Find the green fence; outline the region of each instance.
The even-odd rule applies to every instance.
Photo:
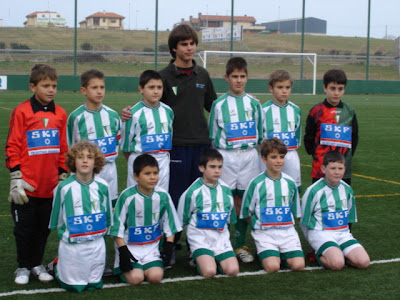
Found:
[[[400,94],[400,81],[349,80],[346,90],[346,94]],[[138,90],[139,77],[106,77],[106,78],[106,87],[107,91],[122,92],[137,92]],[[19,91],[25,91],[29,90],[29,75],[1,75],[0,79],[3,78],[2,83],[6,77],[7,87],[5,88],[4,83],[0,86],[0,90]],[[58,90],[63,91],[78,91],[80,87],[80,81],[79,76],[67,76],[63,75],[59,77],[58,86]],[[263,79],[249,79],[247,85],[246,91],[252,93],[265,93],[268,91],[267,86],[267,81]],[[310,93],[312,90],[312,80],[296,80],[293,87],[292,93],[301,94]],[[212,79],[217,93],[223,93],[227,91],[228,87],[225,79],[219,78]],[[320,94],[324,93],[322,87],[322,80],[317,80],[317,93]]]

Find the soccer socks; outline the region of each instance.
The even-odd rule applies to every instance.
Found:
[[[235,225],[235,240],[234,249],[237,249],[241,247],[245,246],[246,234],[248,225],[245,219],[241,219],[239,218],[238,217],[237,222]]]

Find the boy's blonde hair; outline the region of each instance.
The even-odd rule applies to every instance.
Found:
[[[269,83],[268,81],[269,86],[274,87],[275,83],[277,82],[289,80],[292,86],[294,81],[292,76],[290,75],[288,71],[284,70],[276,70],[270,74],[269,79]]]
[[[66,165],[71,172],[76,172],[76,168],[75,161],[78,155],[83,152],[84,149],[88,149],[89,153],[93,155],[95,160],[94,168],[93,170],[94,174],[99,174],[106,162],[106,160],[99,148],[96,144],[87,140],[81,140],[70,147],[66,155]]]
[[[261,143],[261,155],[262,157],[266,157],[275,150],[280,154],[282,154],[286,155],[287,151],[287,148],[283,141],[275,137],[273,137],[273,138],[265,140]]]
[[[30,83],[31,83],[36,86],[41,80],[47,79],[54,80],[58,80],[58,76],[55,68],[45,64],[36,64],[31,70],[30,79]]]

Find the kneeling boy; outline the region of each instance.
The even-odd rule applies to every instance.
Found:
[[[117,201],[114,213],[114,224],[110,231],[110,235],[114,236],[120,255],[115,257],[114,268],[115,273],[122,274],[120,279],[133,285],[138,285],[146,278],[149,283],[157,283],[161,281],[164,273],[163,266],[163,262],[169,262],[171,258],[174,238],[174,234],[182,230],[173,204],[169,194],[163,189],[157,186],[159,175],[159,169],[157,161],[152,155],[146,154],[142,154],[135,159],[133,167],[134,172],[133,176],[137,184],[123,191]],[[164,232],[166,236],[162,256],[160,255],[159,246],[159,242]]]
[[[294,227],[294,217],[300,217],[300,205],[298,191],[296,184],[292,178],[281,171],[284,165],[287,149],[284,143],[278,138],[273,138],[268,140],[264,140],[261,145],[261,154],[263,161],[266,166],[266,171],[253,179],[248,186],[244,195],[241,211],[240,218],[245,219],[251,217],[250,225],[252,229],[251,233],[255,241],[257,252],[264,268],[269,273],[277,272],[280,269],[281,259],[286,261],[290,268],[294,271],[300,271],[304,269],[305,263],[300,241],[299,237]]]
[[[317,260],[327,268],[334,270],[341,270],[345,264],[345,257],[352,266],[362,269],[367,268],[370,263],[370,259],[366,251],[353,236],[350,232],[348,224],[353,223],[357,221],[355,199],[352,188],[342,180],[345,172],[345,157],[340,153],[336,151],[330,151],[325,154],[321,168],[322,173],[326,176],[317,181],[308,188],[303,196],[302,203],[301,225],[304,234],[311,246],[316,252]]]
[[[197,179],[182,195],[179,201],[178,210],[178,216],[183,225],[186,226],[187,238],[192,256],[196,263],[200,274],[205,277],[213,277],[217,272],[217,266],[220,272],[230,276],[235,276],[239,271],[239,266],[230,241],[230,235],[227,223],[236,223],[236,214],[234,208],[233,198],[230,187],[219,180],[222,172],[223,158],[221,154],[215,149],[206,149],[200,154],[199,163],[199,169],[203,176]]]
[[[60,242],[58,252],[58,263],[56,269],[56,277],[62,288],[70,291],[81,292],[85,289],[89,290],[103,287],[102,277],[105,265],[106,251],[104,236],[112,222],[111,211],[111,200],[108,185],[102,178],[93,176],[100,172],[106,161],[97,145],[86,140],[82,140],[71,147],[67,153],[66,162],[67,167],[76,174],[71,176],[58,185],[54,193],[53,207],[50,222],[49,229],[58,229],[58,235]]]

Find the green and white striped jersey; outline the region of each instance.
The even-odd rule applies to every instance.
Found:
[[[158,153],[156,152],[170,151],[172,147],[172,127],[174,116],[172,109],[161,101],[157,107],[150,107],[142,101],[134,106],[131,110],[132,118],[123,123],[122,127],[121,144],[120,149],[125,152],[134,152],[138,153],[149,152]]]
[[[240,97],[227,93],[213,102],[209,117],[209,136],[214,146],[221,149],[245,149],[254,147],[262,141],[262,111],[261,106],[258,101],[247,94],[246,93]]]
[[[280,179],[274,179],[270,177],[264,172],[253,179],[249,184],[244,194],[241,207],[240,218],[245,219],[251,216],[251,227],[253,230],[257,229],[280,228],[294,225],[294,217],[300,217],[300,204],[298,190],[295,183],[291,177],[282,172]]]
[[[69,146],[83,139],[87,139],[96,143],[108,161],[115,161],[118,155],[118,147],[121,131],[121,121],[117,112],[105,105],[102,105],[97,111],[93,111],[86,108],[86,105],[82,105],[76,109],[69,115],[67,123],[67,137]]]
[[[136,185],[126,189],[122,192],[117,201],[114,212],[114,223],[110,230],[110,235],[119,237],[124,239],[127,244],[133,239],[133,233],[138,231],[141,228],[147,230],[150,235],[154,232],[154,226],[161,230],[167,237],[172,235],[182,230],[174,205],[168,193],[162,188],[156,187],[151,195],[148,196],[141,193]]]
[[[263,112],[263,136],[265,140],[274,137],[280,138],[286,145],[289,150],[297,149],[301,142],[301,112],[299,107],[293,103],[289,101],[283,106],[279,105],[272,100],[271,100],[263,104],[262,108]]]
[[[93,240],[102,237],[107,233],[107,229],[112,225],[112,206],[107,183],[102,179],[97,177],[88,183],[81,183],[73,174],[57,186],[54,192],[53,208],[51,214],[49,228],[54,230],[58,228],[58,237],[68,243],[78,243]]]
[[[222,216],[223,220],[223,228],[227,228],[226,223],[235,224],[236,222],[236,214],[231,189],[226,184],[219,180],[216,185],[212,186],[205,183],[201,177],[196,180],[193,183],[180,197],[178,207],[178,216],[183,226],[190,224],[197,228],[198,222],[198,217],[205,213],[212,219],[219,221],[221,218],[220,213],[226,213],[226,215]],[[208,213],[219,213],[212,216]]]
[[[326,183],[325,178],[321,178],[307,189],[302,199],[302,211],[301,224],[305,226],[310,230],[331,230],[346,229],[348,228],[347,224],[357,222],[355,199],[353,191],[351,187],[342,180],[335,188]]]

